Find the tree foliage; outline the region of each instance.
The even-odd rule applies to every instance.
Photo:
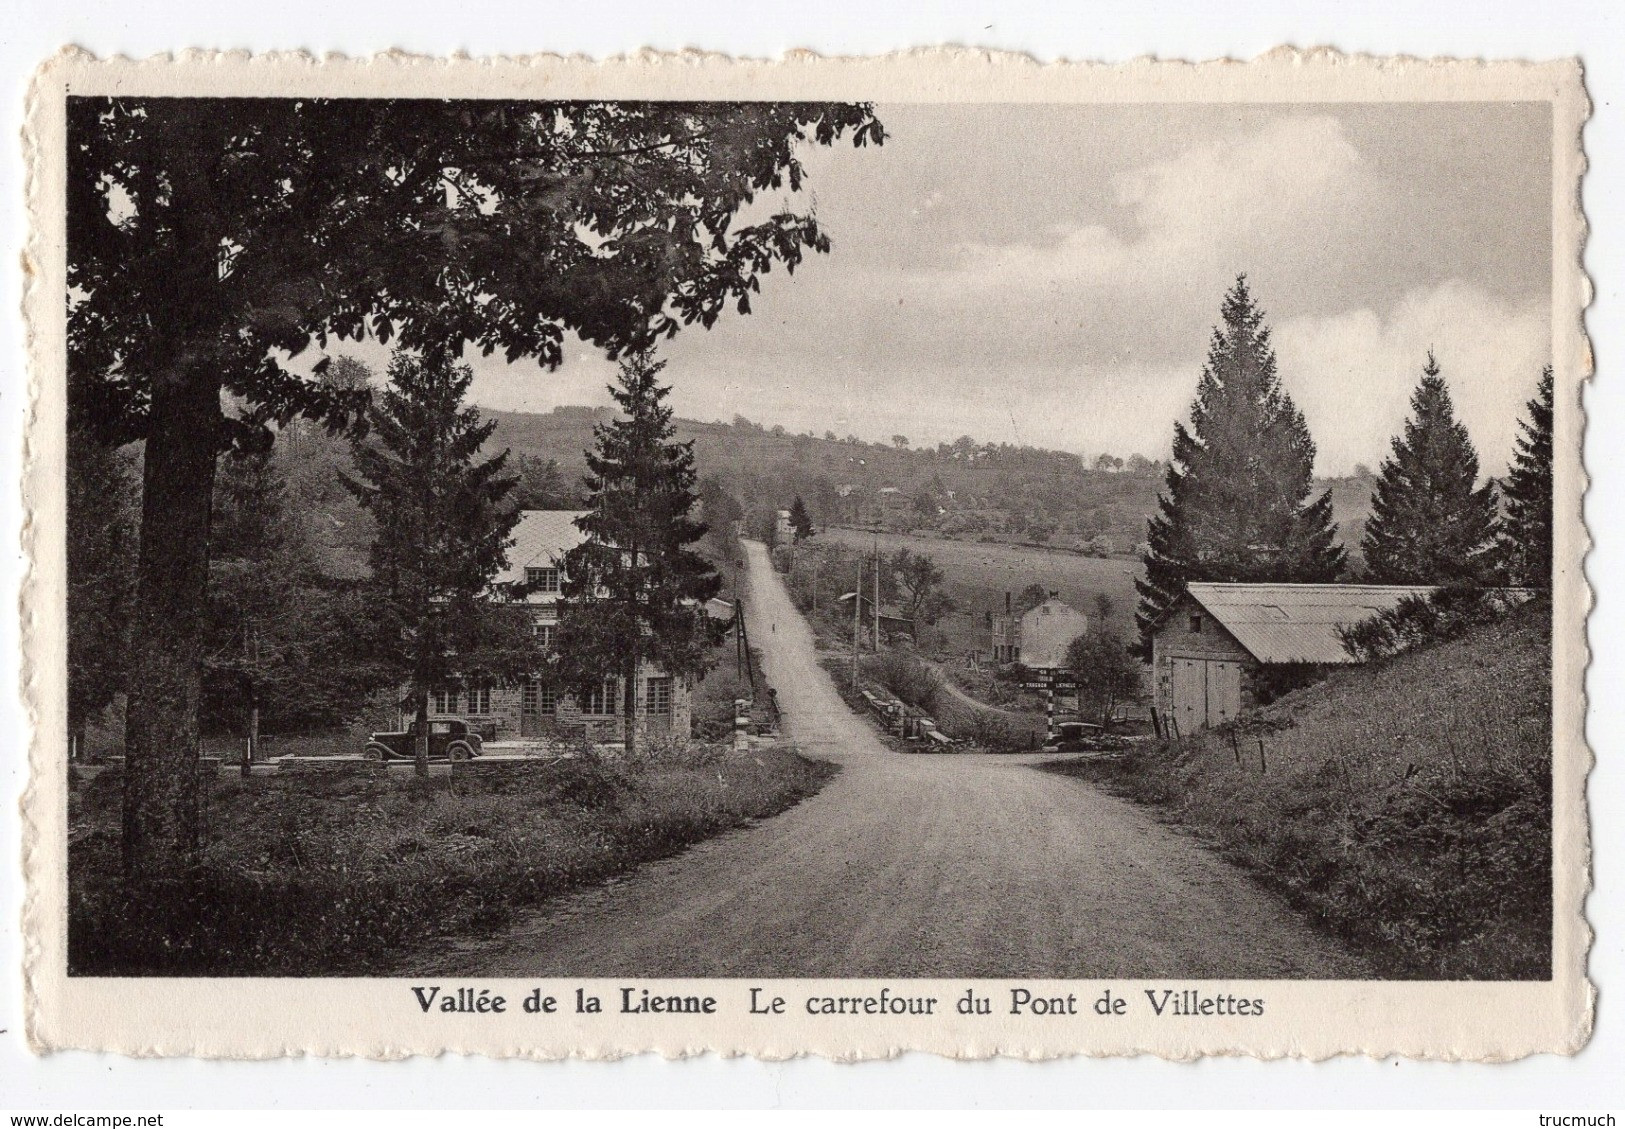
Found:
[[[1100,632],[1089,632],[1075,638],[1066,650],[1066,664],[1068,672],[1078,688],[1080,709],[1091,708],[1102,724],[1107,726],[1117,703],[1138,699],[1141,690],[1140,665],[1117,637]]]
[[[1344,570],[1345,552],[1335,541],[1330,492],[1311,496],[1315,448],[1302,415],[1282,386],[1268,328],[1242,275],[1223,299],[1222,324],[1214,329],[1188,427],[1176,423],[1173,452],[1157,514],[1149,522],[1144,578],[1135,582],[1141,598],[1137,617],[1144,649],[1165,610],[1179,600],[1188,581],[1321,582],[1335,580]]]
[[[1528,419],[1521,421],[1513,467],[1503,486],[1507,502],[1504,532],[1510,571],[1515,582],[1529,587],[1549,588],[1553,581],[1553,421],[1554,403],[1553,372],[1550,366],[1544,368],[1535,398],[1527,403]]]
[[[1491,581],[1498,565],[1498,503],[1493,482],[1478,483],[1479,459],[1464,426],[1457,420],[1448,390],[1431,351],[1411,403],[1412,413],[1401,436],[1393,438],[1391,454],[1381,464],[1373,496],[1373,508],[1361,543],[1368,579],[1384,584],[1438,584]]]
[[[790,524],[794,534],[794,539],[798,543],[813,534],[814,530],[813,521],[802,498],[799,494],[794,497],[790,510]]]
[[[128,619],[134,584],[139,507],[137,470],[128,450],[113,450],[85,431],[76,429],[68,434],[66,498],[68,721],[70,733],[77,734],[125,688]]]
[[[432,690],[456,683],[475,685],[520,677],[539,661],[523,617],[494,586],[496,576],[507,567],[507,552],[520,515],[507,500],[516,480],[504,474],[506,453],[482,459],[479,453],[494,428],[462,401],[473,378],[470,368],[441,357],[426,359],[398,350],[389,366],[389,387],[369,412],[370,435],[354,443],[355,475],[345,482],[377,523],[370,558],[371,651],[377,661],[407,686],[419,728],[418,771],[426,775],[428,696]]]
[[[932,624],[957,606],[945,590],[946,578],[940,567],[928,556],[902,548],[886,559],[883,570],[883,594],[889,597],[893,594],[901,602],[903,613],[917,624]]]
[[[710,326],[726,307],[748,312],[762,273],[830,247],[813,216],[783,208],[749,222],[739,216],[761,194],[802,187],[801,145],[881,142],[884,133],[868,106],[806,103],[536,102],[468,100],[76,97],[67,98],[68,418],[109,445],[144,437],[146,445],[127,748],[125,858],[130,873],[158,875],[176,870],[199,839],[195,754],[215,456],[246,436],[219,408],[223,388],[278,422],[303,414],[339,428],[361,416],[368,391],[310,379],[287,361],[311,346],[370,335],[428,356],[457,356],[466,345],[555,366],[571,333],[613,355],[686,325]]]
[[[512,505],[521,510],[544,510],[573,508],[579,501],[577,493],[567,481],[556,459],[532,455],[520,454],[514,463],[517,479],[511,498]]]
[[[575,521],[587,538],[564,555],[555,676],[584,696],[609,678],[621,679],[625,748],[635,748],[638,681],[645,663],[654,663],[667,675],[687,680],[704,672],[717,636],[703,604],[719,592],[720,580],[708,561],[691,548],[705,536],[706,526],[691,514],[697,500],[692,444],[674,440],[671,408],[664,402],[670,390],[656,379],[665,366],[644,350],[624,357],[612,393],[623,417],[597,428],[595,448],[588,453],[588,511]]]
[[[228,453],[216,481],[205,641],[202,707],[204,728],[258,734],[260,721],[280,732],[342,724],[384,675],[353,643],[371,617],[358,584],[324,576],[303,525],[290,510],[287,476],[268,445]]]

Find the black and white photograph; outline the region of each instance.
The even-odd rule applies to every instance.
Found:
[[[1540,984],[1573,1000],[1572,900],[1585,814],[1566,807],[1584,751],[1553,716],[1579,605],[1578,391],[1590,361],[1571,347],[1569,224],[1560,202],[1573,126],[1557,97],[1471,96],[1449,98],[820,100],[65,92],[62,123],[61,697],[49,735],[64,751],[62,970],[67,981],[387,981],[392,1005],[415,1017],[519,1008],[590,1016],[711,1015],[723,981],[759,1016],[1045,1021],[1127,1008],[1141,1021],[1280,1016],[1272,983]]]

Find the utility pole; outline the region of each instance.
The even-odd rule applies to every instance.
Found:
[[[879,654],[881,637],[880,630],[880,552],[878,542],[878,534],[880,526],[880,518],[878,514],[874,530],[873,548],[875,573],[874,578],[873,620],[874,642],[875,652]]]
[[[852,661],[852,685],[855,693],[858,687],[859,675],[859,642],[861,619],[862,577],[862,561],[860,556],[857,561],[857,580],[853,595],[853,638]]]
[[[874,649],[878,655],[881,645],[880,622],[880,560],[877,540],[875,549],[873,592],[873,631]]]

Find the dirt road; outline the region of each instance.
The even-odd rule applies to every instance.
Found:
[[[838,762],[843,770],[822,792],[778,817],[705,843],[675,858],[644,867],[623,881],[565,899],[498,936],[456,948],[443,971],[477,975],[677,977],[1171,977],[1336,978],[1362,975],[1359,966],[1230,865],[1131,806],[1077,781],[1032,769],[1029,758],[895,754],[845,706],[816,660],[812,637],[757,544],[750,543],[749,626],[781,705],[788,732],[808,754]]]

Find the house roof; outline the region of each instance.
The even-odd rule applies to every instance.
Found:
[[[508,554],[509,568],[496,578],[501,582],[519,582],[524,580],[526,567],[555,567],[565,552],[586,540],[586,534],[575,525],[575,519],[589,511],[577,510],[524,510],[513,532],[514,543]]]
[[[1263,663],[1349,664],[1355,661],[1343,647],[1337,628],[1351,627],[1379,613],[1397,607],[1407,596],[1431,594],[1433,587],[1350,584],[1275,584],[1190,582],[1186,591],[1253,656]]]

